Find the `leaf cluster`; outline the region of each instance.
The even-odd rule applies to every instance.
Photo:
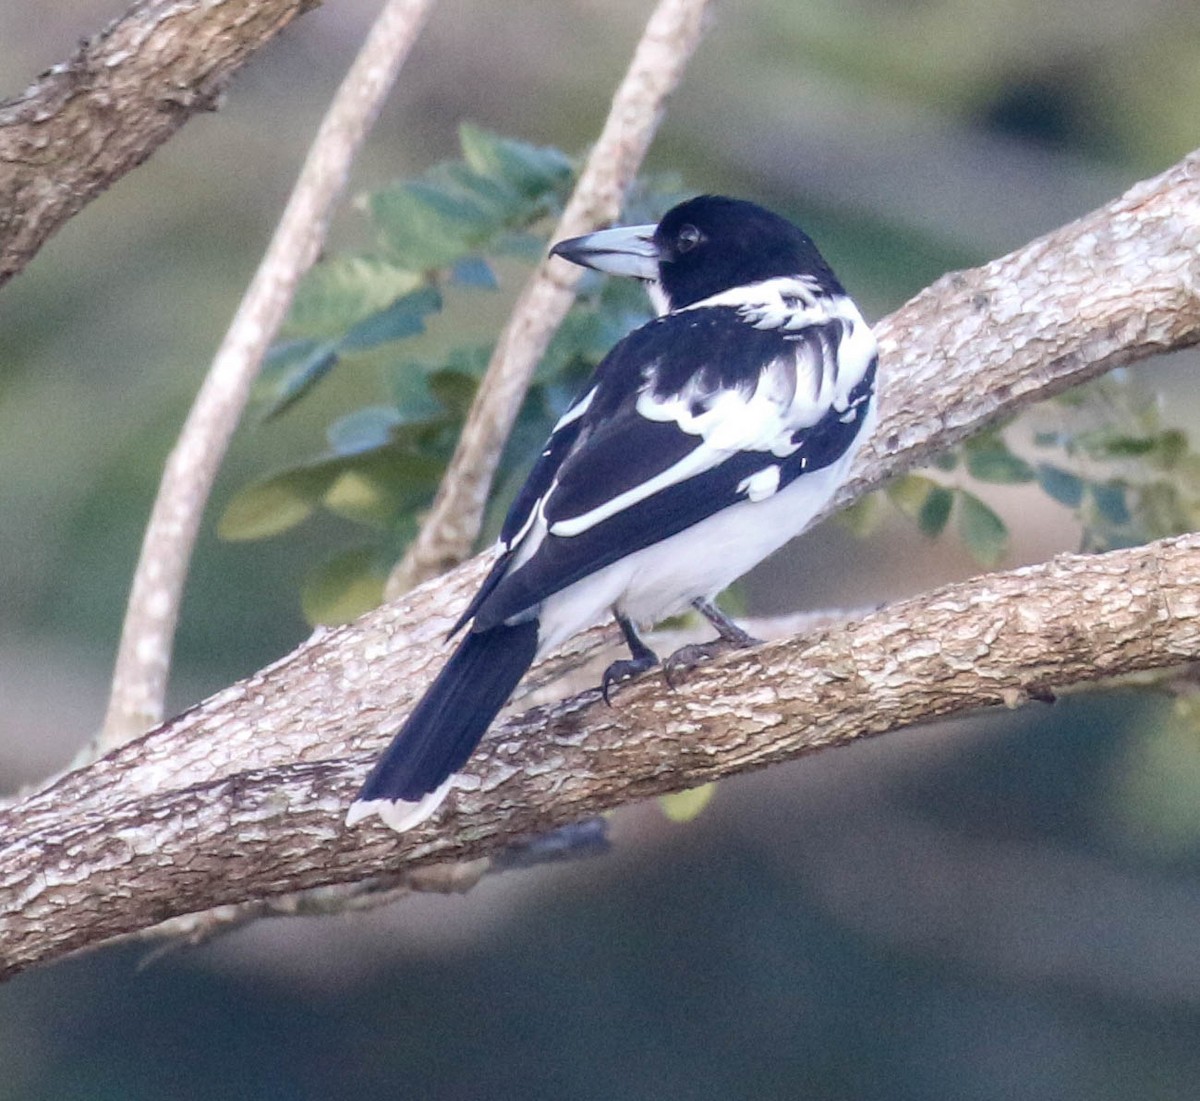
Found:
[[[992,427],[939,457],[929,472],[904,474],[885,487],[886,498],[927,536],[939,537],[953,517],[958,535],[977,562],[986,567],[996,566],[1007,553],[1010,535],[1008,523],[973,490],[976,485],[1035,486],[1048,497],[1074,511],[1080,523],[1081,550],[1099,552],[1193,530],[1200,526],[1200,456],[1192,450],[1186,433],[1165,423],[1160,402],[1124,371],[1071,391],[1031,410],[1006,425]],[[874,501],[850,520],[861,530],[870,526],[876,508]]]
[[[468,319],[480,293],[496,292],[507,275],[536,263],[545,253],[549,234],[573,184],[576,166],[563,154],[466,126],[460,132],[461,158],[436,165],[417,179],[393,183],[360,203],[375,238],[371,252],[330,257],[315,266],[300,286],[282,340],[270,352],[256,391],[256,409],[262,420],[277,417],[307,396],[339,365],[374,365],[382,375],[381,401],[338,417],[327,427],[325,445],[318,453],[243,488],[229,504],[219,522],[219,535],[228,540],[256,540],[287,532],[320,511],[353,523],[360,533],[355,544],[312,569],[302,587],[302,605],[310,622],[344,622],[379,602],[387,572],[414,535],[442,477],[492,350],[488,341],[455,343],[423,356],[412,353],[411,343],[437,314]],[[643,294],[627,282],[590,279],[542,360],[501,464],[494,512],[513,494],[528,455],[539,445],[590,372],[616,340],[648,316]],[[638,201],[658,212],[674,197],[667,184],[641,192]]]

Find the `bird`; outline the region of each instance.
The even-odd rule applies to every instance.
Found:
[[[826,508],[848,475],[851,460],[873,425],[877,348],[871,328],[809,236],[791,221],[751,201],[702,194],[673,206],[656,224],[613,227],[556,243],[549,255],[608,274],[641,280],[657,315],[615,344],[554,427],[504,520],[493,567],[449,634],[463,638],[367,777],[346,817],[348,827],[374,815],[401,833],[427,820],[454,785],[471,786],[460,771],[529,666],[570,637],[613,616],[631,655],[612,663],[602,677],[604,699],[612,685],[660,663],[638,631],[693,606],[719,631],[716,646],[754,642],[711,603],[728,585],[801,532]],[[667,671],[712,652],[702,647],[667,658]]]

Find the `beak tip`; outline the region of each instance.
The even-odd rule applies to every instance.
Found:
[[[551,246],[547,255],[550,257],[556,257],[571,262],[576,262],[573,253],[573,246],[577,238],[571,238],[558,241]]]

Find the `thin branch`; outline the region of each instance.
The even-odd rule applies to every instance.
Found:
[[[297,16],[319,5],[320,0],[144,0],[80,47],[69,60],[53,67],[20,95],[0,105],[0,286],[21,270],[60,226],[128,171],[138,166],[198,111],[214,110],[225,85],[238,69]]]
[[[345,831],[341,818],[361,775],[443,660],[442,635],[488,565],[480,558],[341,629],[320,631],[292,654],[143,737],[0,812],[0,974],[181,914],[310,887],[402,872],[418,864],[487,856],[513,840],[612,806],[938,716],[1043,696],[1066,685],[1194,660],[1200,652],[1200,536],[1187,536],[1102,556],[1074,556],[941,589],[805,639],[772,643],[696,671],[676,693],[651,676],[622,691],[615,709],[596,706],[595,692],[503,722],[487,736],[470,768],[480,789],[456,794],[444,817],[401,838],[381,828]],[[878,326],[885,352],[879,429],[855,468],[860,492],[1005,414],[1122,363],[1200,340],[1200,156],[1195,155],[1105,207],[1001,260],[939,281]]]
[[[284,319],[299,279],[318,255],[333,207],[344,188],[354,159],[432,5],[432,0],[388,0],[370,31],[321,124],[265,256],[247,290],[169,458],[145,534],[125,618],[105,723],[93,752],[104,752],[161,721],[179,607],[200,521],[216,475],[243,410],[265,352]]]
[[[582,270],[544,259],[528,281],[497,344],[430,512],[412,545],[389,578],[385,595],[390,599],[464,561],[470,554],[480,530],[489,490],[500,458],[537,364],[573,301]],[[661,120],[667,99],[678,85],[707,23],[713,0],[661,0],[647,24],[625,77],[615,93],[606,123],[553,235],[556,240],[578,235],[616,218]]]

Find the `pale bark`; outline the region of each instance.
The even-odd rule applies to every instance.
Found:
[[[50,69],[21,94],[0,104],[0,286],[22,269],[42,245],[69,218],[128,171],[136,167],[198,111],[214,110],[221,92],[234,72],[297,16],[319,5],[320,0],[145,0],[82,46],[69,60]]]
[[[513,839],[629,800],[673,790],[937,716],[1045,696],[1063,686],[1194,660],[1200,652],[1200,536],[1186,536],[1096,557],[1075,556],[942,589],[806,638],[770,644],[696,671],[673,693],[654,675],[622,690],[612,710],[589,694],[504,722],[489,735],[470,766],[480,790],[453,796],[444,815],[403,838],[381,828],[343,829],[344,810],[367,766],[442,660],[444,632],[487,566],[478,559],[345,627],[319,632],[297,651],[147,735],[0,813],[0,975],[184,912],[493,852]],[[882,322],[881,420],[841,503],[1000,416],[1123,363],[1200,340],[1200,157],[1195,155],[1093,214],[980,269],[947,276]]]

